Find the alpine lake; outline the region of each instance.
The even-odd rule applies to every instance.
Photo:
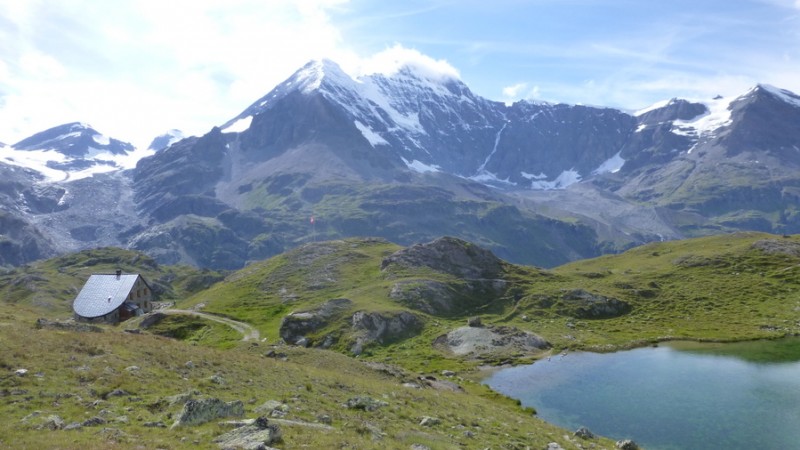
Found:
[[[536,409],[541,419],[573,431],[584,425],[593,433],[616,439],[632,439],[643,448],[659,450],[696,449],[800,449],[800,337],[773,340],[726,343],[668,342],[655,346],[611,353],[578,352],[555,355],[529,365],[500,369],[483,381],[491,388]]]

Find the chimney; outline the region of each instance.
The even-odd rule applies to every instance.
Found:
[[[118,280],[121,277],[122,271],[121,269],[117,269],[116,272],[116,276]]]

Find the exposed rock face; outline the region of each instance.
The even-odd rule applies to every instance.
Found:
[[[631,306],[624,301],[595,294],[593,294],[582,289],[578,289],[565,293],[562,297],[564,307],[560,308],[559,313],[585,319],[618,317],[631,311]]]
[[[185,403],[182,411],[177,420],[172,426],[172,428],[202,424],[219,418],[228,417],[241,417],[244,413],[243,403],[239,401],[225,402],[217,398],[209,398],[198,400],[189,400]]]
[[[503,294],[508,283],[502,278],[504,272],[504,263],[491,252],[459,239],[448,237],[444,237],[425,244],[418,244],[399,251],[383,259],[381,266],[382,271],[390,276],[395,274],[404,275],[407,271],[423,273],[429,269],[458,278],[449,282],[439,281],[426,278],[400,280],[392,286],[389,297],[407,307],[435,315],[461,314],[474,308],[482,306]]]
[[[540,336],[511,327],[471,327],[467,326],[458,328],[436,339],[434,345],[439,346],[457,355],[470,355],[474,357],[479,357],[492,354],[501,354],[507,352],[537,353],[544,349],[549,348],[549,343]]]
[[[399,281],[392,286],[389,296],[391,299],[400,303],[407,307],[433,315],[450,313],[454,308],[459,294],[449,284],[433,280],[419,279]]]
[[[357,355],[361,353],[366,346],[373,342],[381,344],[406,337],[419,331],[423,325],[422,321],[413,314],[405,311],[397,313],[383,313],[358,311],[352,316],[352,328],[356,331],[357,335],[355,342],[351,348],[351,352]]]
[[[503,262],[491,252],[463,240],[451,237],[443,237],[428,243],[415,245],[397,252],[382,261],[381,270],[385,270],[393,264],[410,268],[423,266],[461,278],[472,279],[491,279],[500,277],[503,272]]]
[[[39,259],[54,256],[54,245],[33,226],[22,219],[4,211],[0,210],[0,266],[15,266]]]
[[[306,335],[315,332],[328,324],[336,317],[338,317],[352,306],[352,301],[343,298],[327,300],[321,307],[314,310],[302,312],[296,312],[285,316],[281,323],[279,333],[281,337],[286,343],[299,345],[302,339],[307,342]]]

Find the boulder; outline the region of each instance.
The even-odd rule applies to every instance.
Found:
[[[380,408],[388,405],[388,403],[384,401],[374,399],[368,396],[358,396],[353,398],[348,399],[344,406],[349,409],[354,409],[366,411],[374,411]]]
[[[575,436],[580,438],[583,439],[594,439],[595,435],[587,428],[582,426],[577,429],[574,433]]]
[[[441,424],[441,420],[438,418],[426,416],[424,416],[421,420],[419,424],[420,426],[424,426],[429,427]]]
[[[426,386],[436,390],[442,391],[455,392],[464,392],[464,390],[461,386],[454,382],[447,380],[440,380],[435,377],[429,376],[423,376],[418,378],[419,383],[418,386]]]
[[[58,430],[63,429],[65,425],[65,421],[61,417],[57,415],[51,415],[44,418],[37,428],[40,429]]]
[[[82,424],[83,427],[97,426],[106,424],[106,420],[101,417],[97,416],[95,416],[84,421]]]
[[[633,441],[628,439],[626,440],[621,440],[616,442],[615,444],[615,448],[621,450],[639,450],[640,447]]]
[[[177,420],[172,426],[172,428],[202,424],[219,418],[228,417],[241,417],[244,413],[243,403],[239,401],[225,402],[217,398],[209,398],[198,400],[189,400],[185,403],[181,412]]]
[[[543,350],[550,347],[549,343],[538,335],[511,327],[472,327],[466,326],[455,329],[444,335],[440,336],[434,341],[434,345],[459,356],[469,355],[473,357],[481,357],[494,354],[509,353],[538,353]]]
[[[253,422],[253,423],[239,427],[214,439],[220,448],[225,449],[263,450],[273,443],[280,442],[282,438],[282,433],[278,425],[270,423],[266,418],[260,417]]]

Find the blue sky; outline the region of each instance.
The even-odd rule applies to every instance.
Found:
[[[311,59],[329,57],[353,75],[377,71],[389,72],[405,60],[457,75],[477,94],[500,101],[527,99],[618,107],[634,110],[671,97],[698,99],[741,94],[757,83],[768,83],[800,93],[800,0],[649,0],[486,0],[480,1],[408,0],[401,2],[370,0],[119,0],[100,2],[89,0],[0,0],[0,142],[11,144],[31,134],[65,122],[84,121],[106,134],[141,145],[170,128],[179,128],[190,134],[201,134],[231,118]]]

